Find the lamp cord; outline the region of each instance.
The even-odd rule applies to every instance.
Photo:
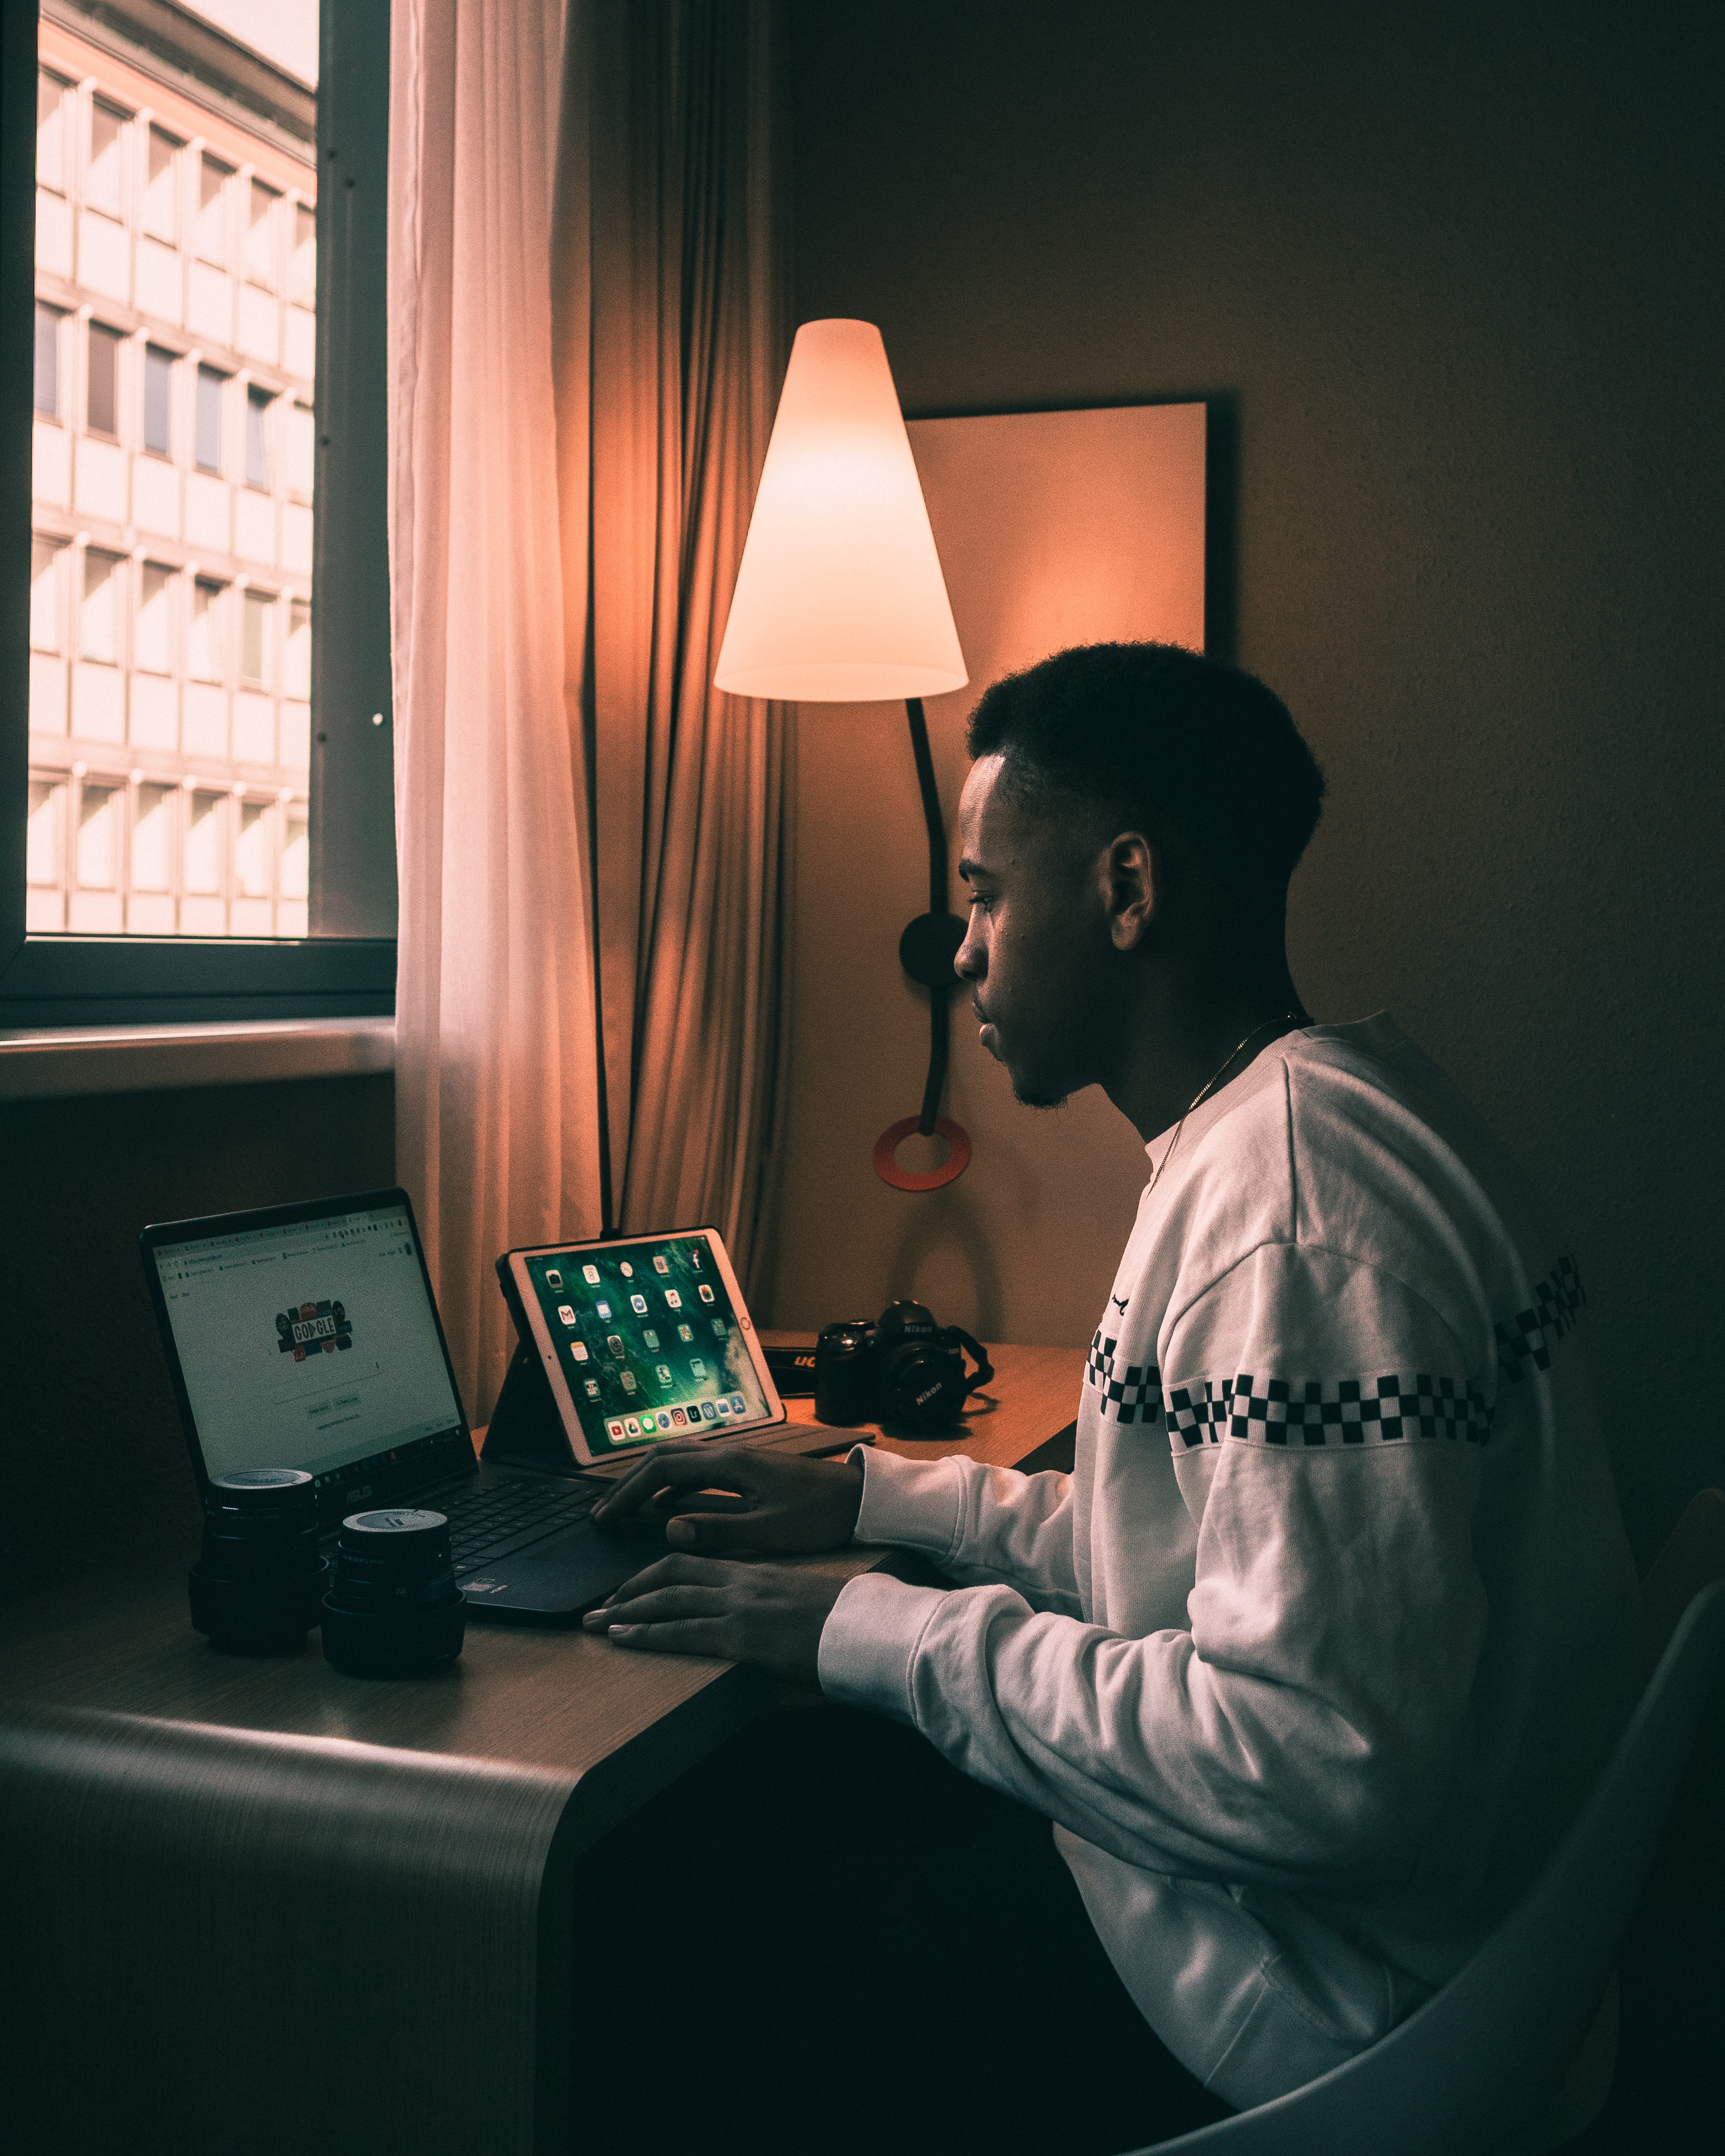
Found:
[[[905,701],[929,846],[929,913],[937,916],[948,912],[947,841],[922,700],[913,697]],[[931,1031],[929,1064],[917,1127],[921,1136],[933,1135],[947,1075],[949,1056],[949,991],[942,986],[929,987]]]

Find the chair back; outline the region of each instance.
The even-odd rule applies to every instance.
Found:
[[[1725,1580],[1717,1580],[1689,1603],[1599,1783],[1544,1871],[1476,1955],[1430,1999],[1378,2043],[1316,2081],[1262,2106],[1157,2146],[1157,2155],[1306,2156],[1494,2156],[1528,2145],[1590,2027],[1634,1911],[1725,1644]]]

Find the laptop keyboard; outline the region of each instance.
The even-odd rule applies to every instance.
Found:
[[[563,1484],[542,1490],[530,1484],[510,1482],[488,1491],[434,1493],[421,1502],[432,1503],[449,1518],[454,1568],[459,1573],[475,1569],[586,1518],[607,1486],[599,1481],[588,1487],[571,1489]]]

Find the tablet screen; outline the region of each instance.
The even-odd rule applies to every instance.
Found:
[[[603,1456],[680,1435],[711,1435],[773,1419],[727,1281],[707,1234],[694,1232],[637,1240],[527,1253],[520,1260],[593,1455]]]

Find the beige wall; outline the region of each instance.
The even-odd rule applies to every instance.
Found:
[[[1725,1421],[1711,1397],[1720,1342],[1721,779],[1717,550],[1721,486],[1717,168],[1705,85],[1717,74],[1717,11],[1514,5],[1416,12],[1219,1],[1210,8],[809,1],[795,11],[797,318],[856,314],[880,325],[907,412],[922,414],[1209,397],[1235,428],[1233,648],[1288,701],[1329,773],[1330,812],[1294,889],[1296,975],[1322,1017],[1391,1009],[1476,1096],[1566,1221],[1591,1296],[1588,1327],[1633,1535],[1644,1553],[1699,1482],[1725,1480]],[[901,734],[869,738],[803,717],[796,1075],[775,1317],[808,1322],[915,1286],[996,1310],[1023,1250],[969,1242],[962,1181],[941,1214],[906,1196],[888,1233],[850,1178],[883,1123],[914,1108],[924,1020],[891,952],[921,887],[914,784]],[[1081,1189],[1054,1190],[1043,1122],[1023,1111],[999,1167],[1056,1240],[1029,1260],[1050,1279],[1085,1276],[1128,1218],[1132,1143],[1103,1140],[1106,1103],[1070,1108],[1117,1166]],[[843,1093],[804,1082],[835,1030],[848,1047]],[[822,839],[848,822],[870,838],[834,875]],[[958,1050],[957,1096],[992,1080]]]

